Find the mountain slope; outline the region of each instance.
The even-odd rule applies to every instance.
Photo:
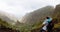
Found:
[[[51,16],[53,14],[54,8],[53,6],[48,6],[44,7],[40,9],[38,9],[30,13],[25,15],[22,19],[21,21],[24,23],[31,24],[33,24],[37,22],[41,21],[47,16]]]
[[[1,11],[0,12],[0,18],[4,21],[9,22],[7,23],[14,24],[12,23],[16,22],[17,18],[16,20],[16,17],[13,17],[15,16],[8,13]]]
[[[16,30],[16,27],[10,24],[5,21],[3,21],[0,17],[0,32],[19,32],[19,30]]]

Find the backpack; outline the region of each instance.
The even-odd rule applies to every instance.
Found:
[[[53,21],[50,21],[49,23],[48,21],[47,30],[50,31],[52,30],[54,26]]]

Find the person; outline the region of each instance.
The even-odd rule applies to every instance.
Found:
[[[55,18],[53,18],[52,21],[48,22],[47,28],[47,32],[54,32],[54,24],[57,24],[58,22],[59,21]]]
[[[49,23],[50,21],[51,23],[52,19],[51,17],[46,17],[46,18],[43,23],[42,26],[41,32],[47,32],[47,26]]]

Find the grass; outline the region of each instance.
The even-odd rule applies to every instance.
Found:
[[[41,26],[42,22],[43,21],[36,22],[35,24],[31,25],[26,25],[28,24],[20,26],[18,27],[19,26],[14,26],[10,24],[9,25],[6,21],[2,21],[2,19],[0,19],[0,25],[3,25],[7,27],[8,28],[17,29],[15,30],[20,30],[22,32],[32,32],[30,31],[36,29],[36,30],[40,28],[42,25]],[[55,23],[54,28],[59,28],[60,26],[60,22],[56,24]],[[59,19],[58,21],[60,21]]]

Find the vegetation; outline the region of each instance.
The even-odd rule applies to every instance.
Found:
[[[14,30],[15,30],[15,32],[17,27],[10,24],[5,21],[3,21],[0,17],[0,30],[1,28],[0,32],[3,31],[3,32],[6,31],[1,29],[7,29],[9,31],[10,28],[11,30],[11,32]]]

